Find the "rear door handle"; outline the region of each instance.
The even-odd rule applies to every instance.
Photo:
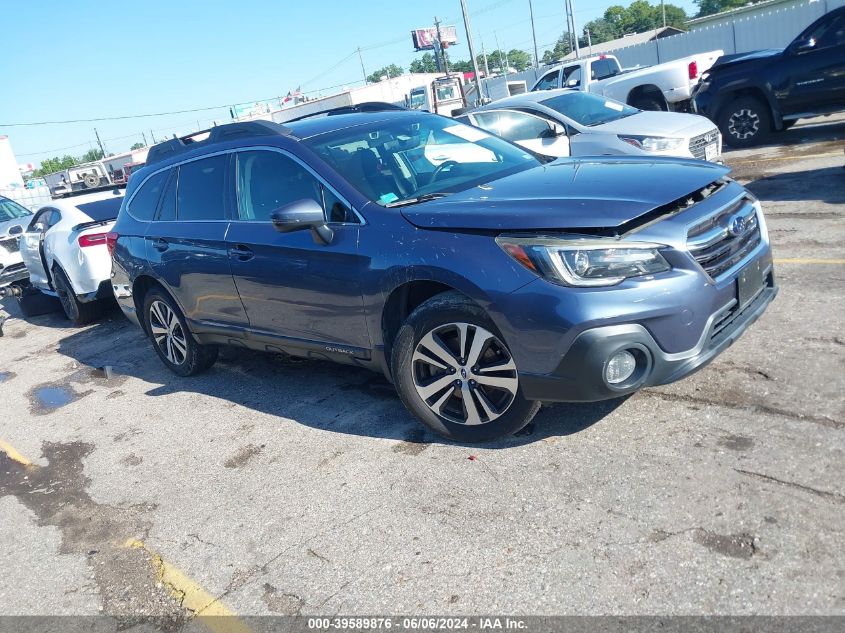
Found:
[[[160,252],[163,252],[167,250],[170,244],[165,240],[161,238],[153,240],[152,244],[155,249]]]
[[[247,261],[251,260],[254,256],[254,252],[246,246],[238,244],[236,247],[229,249],[229,253],[231,257],[234,257],[241,261]]]

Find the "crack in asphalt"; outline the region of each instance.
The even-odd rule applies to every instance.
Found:
[[[754,477],[795,488],[813,494],[822,498],[828,499],[836,503],[845,503],[845,496],[839,493],[818,489],[813,487],[798,483],[780,479],[772,476],[742,469],[732,468],[736,472],[748,476]]]
[[[646,389],[635,395],[658,398],[669,401],[720,407],[738,411],[752,411],[789,418],[793,420],[812,423],[829,428],[840,429],[845,428],[845,423],[825,416],[815,416],[803,414],[765,405],[753,403],[743,404],[724,401],[718,402],[704,398],[699,398],[684,394],[676,394]]]

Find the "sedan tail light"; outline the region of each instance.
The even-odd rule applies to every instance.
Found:
[[[80,235],[78,239],[79,246],[84,248],[87,247],[103,245],[107,243],[107,233],[95,233],[91,234]]]
[[[690,80],[696,79],[698,76],[698,69],[696,61],[691,61],[688,66],[688,75]]]
[[[112,231],[105,234],[106,236],[106,243],[110,256],[113,256],[116,243],[120,235],[116,232]]]

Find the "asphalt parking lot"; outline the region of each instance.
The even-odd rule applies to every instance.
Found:
[[[845,140],[845,117],[801,122],[771,146],[725,154],[736,175],[763,201],[775,254],[780,294],[768,311],[738,342],[708,367],[680,383],[647,390],[620,402],[546,407],[523,434],[480,448],[441,441],[412,420],[385,379],[356,369],[229,350],[207,375],[183,380],[166,371],[141,333],[115,311],[96,325],[75,329],[56,314],[22,321],[8,301],[4,307],[12,314],[0,343],[0,612],[7,614],[159,615],[179,619],[197,612],[221,614],[845,614]]]

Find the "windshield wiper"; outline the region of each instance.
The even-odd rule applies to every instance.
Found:
[[[404,199],[385,204],[385,207],[389,208],[405,206],[427,201],[437,199],[451,195],[450,193],[440,192],[435,192],[433,193],[427,193],[411,198]]]

